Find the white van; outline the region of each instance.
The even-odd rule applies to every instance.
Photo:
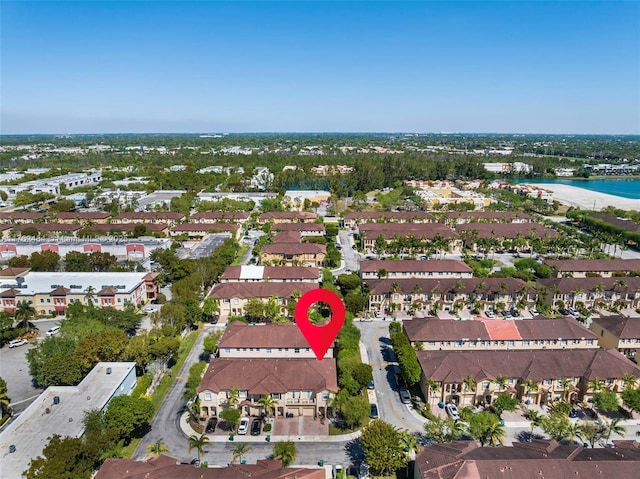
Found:
[[[49,337],[56,335],[59,331],[60,330],[60,326],[56,326],[51,328],[46,332],[46,336]]]

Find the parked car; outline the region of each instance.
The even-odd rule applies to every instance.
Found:
[[[493,318],[491,319],[495,318],[495,313],[491,310],[487,310],[486,313],[485,313],[488,318]]]
[[[399,392],[400,398],[402,403],[405,404],[410,404],[411,402],[411,397],[407,389],[402,388]]]
[[[49,337],[56,335],[59,331],[60,330],[60,326],[56,326],[51,328],[46,332],[46,336]]]
[[[520,312],[516,309],[512,309],[511,308],[510,313],[513,317],[520,317]]]
[[[572,418],[578,418],[579,416],[578,411],[574,409],[573,408],[570,412],[569,417]]]
[[[379,417],[378,412],[378,408],[376,404],[374,403],[371,404],[370,418],[372,419],[376,419]]]
[[[531,315],[536,316],[540,313],[538,311],[535,307],[531,309],[530,310]]]
[[[460,416],[456,405],[452,403],[447,403],[445,407],[446,412],[447,412],[452,419],[456,420],[460,419]]]
[[[9,342],[9,348],[13,348],[28,344],[28,341],[24,339],[16,339],[18,340],[13,340]]]
[[[238,434],[241,435],[246,435],[249,429],[250,422],[248,418],[242,418],[239,425],[238,430]]]
[[[374,380],[371,380],[367,385],[367,389],[373,390],[374,388],[375,390]]]
[[[142,310],[145,312],[150,313],[155,311],[155,309],[151,306],[147,306]]]
[[[209,419],[206,426],[205,431],[206,434],[211,434],[214,432],[218,422],[217,418],[214,417]]]
[[[251,435],[255,436],[260,434],[261,430],[261,420],[259,419],[254,419],[251,424]]]
[[[572,316],[576,317],[580,315],[579,311],[572,307],[568,307],[567,309],[566,307],[566,313]]]

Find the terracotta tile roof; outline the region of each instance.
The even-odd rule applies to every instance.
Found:
[[[260,460],[255,464],[233,464],[224,468],[197,468],[190,464],[179,464],[176,459],[165,455],[160,455],[145,462],[128,459],[106,459],[94,478],[95,479],[239,479],[325,479],[325,470],[321,468],[303,468],[293,467],[283,468],[280,460]]]
[[[640,232],[640,224],[636,223],[632,221],[615,217],[598,212],[594,212],[589,215],[602,220],[631,232]]]
[[[208,233],[225,232],[236,232],[240,227],[240,225],[233,223],[184,223],[173,226],[171,229],[172,232],[204,232]]]
[[[106,212],[59,212],[54,215],[59,219],[64,220],[73,220],[77,219],[82,220],[103,220],[108,218],[112,215]]]
[[[11,224],[6,224],[0,223],[0,231],[5,231],[13,228],[13,225]]]
[[[35,220],[40,219],[44,217],[44,213],[30,212],[0,212],[0,220]]]
[[[385,279],[369,279],[365,280],[370,289],[370,294],[386,294],[391,291],[392,285],[396,284],[398,293],[406,294],[418,291],[429,295],[438,292],[445,295],[456,293],[474,293],[488,295],[520,293],[524,287],[529,295],[536,291],[522,280],[514,278],[403,278],[392,279]],[[501,288],[504,282],[506,289]],[[362,261],[361,266],[366,263]]]
[[[463,338],[486,340],[491,339],[486,327],[482,322],[474,321],[467,321],[445,320],[434,317],[420,319],[418,318],[403,322],[403,327],[408,337],[411,342],[442,341],[455,341]]]
[[[0,270],[0,277],[13,277],[22,275],[30,270],[29,268],[19,268],[10,267]]]
[[[524,238],[528,238],[533,231],[536,238],[543,238],[547,237],[552,238],[558,237],[558,233],[552,229],[536,223],[468,223],[466,224],[460,224],[455,227],[456,232],[460,234],[466,231],[478,231],[478,238],[489,238],[493,237],[500,238],[515,238],[519,234]]]
[[[260,214],[258,220],[261,222],[266,222],[273,219],[277,219],[298,220],[302,219],[305,220],[314,220],[318,217],[315,213],[305,212],[299,212],[294,211],[290,212],[269,212]]]
[[[457,218],[473,221],[487,221],[502,222],[520,220],[532,221],[534,218],[530,215],[526,213],[514,211],[469,211],[467,212],[444,212],[443,215],[447,218],[452,220]]]
[[[324,245],[312,243],[275,243],[273,244],[264,246],[261,250],[262,253],[273,254],[297,255],[310,254],[326,254],[326,246]]]
[[[269,298],[273,296],[280,298],[291,298],[294,292],[303,294],[310,290],[318,288],[318,283],[290,282],[238,282],[236,283],[224,283],[216,284],[212,289],[209,295],[212,298],[221,299],[236,298],[247,299],[255,297],[258,298]]]
[[[395,212],[387,211],[375,211],[373,212],[349,212],[344,215],[344,219],[351,220],[363,220],[390,221],[409,221],[418,219],[423,220],[428,220],[432,221],[435,219],[432,213],[421,211],[412,212],[404,211]]]
[[[145,211],[143,212],[126,212],[120,213],[113,217],[114,220],[156,220],[173,221],[177,221],[181,220],[185,218],[185,214],[178,212],[161,212],[163,211],[155,212],[156,211],[150,212]]]
[[[634,293],[640,289],[640,277],[627,277],[621,278],[617,277],[605,278],[596,277],[574,278],[557,278],[541,279],[537,281],[538,289],[542,286],[546,287],[549,295],[553,294],[554,286],[557,287],[558,292],[562,294],[570,293],[580,289],[584,292],[595,292],[599,284],[603,286],[605,291],[615,291],[627,293]],[[623,285],[616,284],[622,281]]]
[[[235,348],[239,347],[262,348],[308,348],[309,346],[296,324],[292,323],[278,323],[270,324],[248,325],[239,321],[233,321],[227,328],[219,343],[219,348]]]
[[[640,338],[640,317],[612,316],[605,316],[598,318],[593,318],[592,322],[598,325],[603,329],[607,330],[616,337],[620,339],[635,339]]]
[[[310,391],[319,392],[325,390],[336,392],[338,388],[337,382],[336,361],[332,358],[326,358],[319,361],[315,359],[239,359],[215,358],[211,362],[198,388],[198,392],[206,391],[219,392],[236,387],[247,390],[250,395],[261,394],[285,393],[289,391]]]
[[[113,296],[118,293],[118,290],[114,288],[105,288],[98,291],[97,295],[100,296]]]
[[[640,378],[640,368],[615,350],[586,349],[574,350],[566,350],[516,350],[478,351],[418,351],[418,359],[427,378],[447,382],[462,382],[466,376],[471,376],[477,381],[488,379],[494,379],[499,375],[540,381],[546,378],[583,377],[588,380],[608,378],[622,378],[627,372]]]
[[[230,221],[237,220],[245,220],[249,218],[249,213],[242,211],[209,211],[205,212],[197,212],[190,216],[190,221],[209,220],[226,220]]]
[[[21,291],[17,289],[13,288],[0,292],[0,297],[7,297],[12,298],[21,293]]]
[[[58,231],[62,232],[67,231],[76,231],[81,230],[82,226],[78,224],[52,223],[25,223],[15,226],[13,229],[20,232],[30,228],[34,228],[38,231]]]
[[[104,232],[117,231],[126,232],[133,231],[137,225],[141,225],[143,226],[152,232],[160,232],[166,230],[169,226],[165,223],[126,223],[120,224],[110,223],[108,224],[93,224],[87,228],[91,231],[100,232]]]
[[[513,443],[512,447],[479,447],[475,441],[458,441],[447,444],[435,444],[420,451],[416,458],[417,475],[425,479],[529,479],[533,478],[574,479],[627,478],[636,477],[640,466],[640,451],[635,441],[614,441],[616,448],[605,448],[591,449],[576,445],[561,445],[552,440],[535,440],[527,443]]]
[[[315,223],[275,223],[271,226],[271,230],[275,232],[279,231],[283,232],[287,231],[304,232],[324,232],[325,228],[323,224]]]
[[[631,259],[627,260],[616,258],[618,259],[584,260],[577,259],[573,260],[546,260],[545,264],[556,269],[559,273],[566,272],[602,272],[629,271],[640,270],[640,259]]]
[[[390,239],[395,236],[406,237],[411,235],[420,238],[432,239],[438,234],[445,239],[459,238],[458,234],[448,227],[439,223],[367,223],[360,224],[358,228],[361,235],[368,240],[374,240],[380,236],[386,239]]]
[[[272,241],[274,244],[293,243],[301,243],[302,241],[300,232],[294,231],[284,231],[278,233],[273,236]]]
[[[522,339],[531,339],[552,340],[560,338],[569,340],[574,339],[597,339],[597,335],[591,331],[572,317],[561,317],[563,318],[526,319],[513,321]]]
[[[506,321],[498,319],[480,319],[477,321],[483,322],[492,340],[520,340],[522,339],[516,326],[515,321],[511,320]]]
[[[314,267],[309,267],[293,266],[289,267],[269,266],[229,266],[221,276],[221,281],[252,279],[277,280],[294,280],[317,281],[319,278],[319,269]]]
[[[380,270],[383,269],[390,273],[407,272],[448,272],[471,273],[472,269],[467,264],[462,261],[454,260],[369,260],[360,262],[361,272],[372,272],[376,273]]]
[[[68,288],[63,287],[59,287],[54,289],[50,292],[51,297],[52,296],[64,296],[68,294],[71,290]]]

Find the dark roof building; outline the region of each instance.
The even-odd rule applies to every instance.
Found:
[[[446,444],[435,444],[420,451],[416,458],[414,479],[574,479],[635,478],[639,476],[640,466],[640,445],[634,441],[613,441],[616,447],[591,449],[576,445],[562,445],[552,440],[535,440],[531,442],[513,443],[512,447],[479,447],[475,441],[457,441]]]
[[[198,468],[190,464],[180,463],[175,459],[165,455],[161,455],[144,462],[127,459],[107,459],[103,464],[94,479],[240,479],[325,479],[325,470],[321,468],[314,468],[282,467],[282,461],[276,460],[258,460],[256,464],[231,464],[227,467],[221,468]]]

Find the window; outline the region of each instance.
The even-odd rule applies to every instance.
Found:
[[[546,386],[550,386],[552,384],[552,380],[550,379],[545,379],[544,378],[543,383]]]
[[[484,383],[483,381],[483,389],[489,389],[490,383],[489,381],[485,381]]]
[[[40,303],[44,303],[44,298],[41,298],[40,301]],[[20,304],[20,301],[17,303]]]
[[[51,298],[47,298],[46,301],[47,303],[51,303]]]
[[[272,354],[272,348],[266,348],[266,353],[270,354],[271,352]]]
[[[212,394],[209,392],[205,392],[204,395],[204,400],[207,401],[211,401],[212,399]]]
[[[226,353],[230,353],[230,348],[224,348],[224,352]]]
[[[294,353],[298,354],[299,352],[300,354],[300,348],[294,348]]]
[[[277,399],[281,399],[281,394],[279,393],[272,393],[271,396],[272,398]]]

